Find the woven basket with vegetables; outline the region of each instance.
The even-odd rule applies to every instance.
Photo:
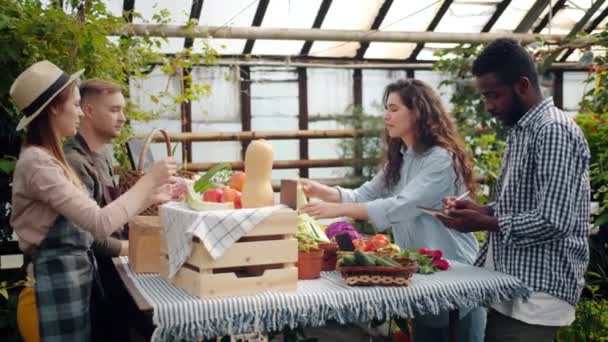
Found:
[[[168,134],[163,129],[155,129],[149,133],[145,140],[142,150],[141,150],[135,170],[124,170],[119,173],[120,179],[119,186],[121,193],[124,193],[130,189],[144,174],[143,168],[144,162],[144,157],[154,136],[158,133],[162,134],[166,147],[168,156],[172,156],[172,152],[170,140]],[[158,205],[154,205],[144,210],[140,215],[147,216],[158,216]],[[191,179],[193,179],[196,173],[185,170],[178,170],[176,176]]]
[[[351,254],[341,254],[339,258],[337,270],[340,272],[346,284],[350,286],[405,286],[409,285],[410,278],[417,271],[417,262],[413,260],[409,263],[404,265],[396,262],[391,259],[377,256],[372,253],[366,253],[360,250],[356,250]]]

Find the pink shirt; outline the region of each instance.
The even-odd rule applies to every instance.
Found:
[[[13,178],[12,209],[10,222],[18,238],[21,250],[25,251],[32,247],[40,244],[56,219],[60,215],[83,229],[91,232],[96,239],[103,239],[122,226],[131,218],[144,209],[144,198],[145,194],[140,191],[129,191],[111,203],[102,208],[82,189],[71,183],[59,161],[43,149],[36,147],[26,147],[21,152],[17,162]]]

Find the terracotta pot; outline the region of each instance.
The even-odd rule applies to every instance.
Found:
[[[321,268],[322,264],[323,250],[319,249],[320,250],[313,250],[304,252],[302,251],[298,251],[298,260],[297,264],[298,270],[298,279],[315,279],[320,277]]]
[[[333,271],[336,269],[337,257],[337,250],[338,246],[336,242],[328,242],[326,243],[319,243],[319,248],[323,250],[324,252],[322,260],[322,271]]]

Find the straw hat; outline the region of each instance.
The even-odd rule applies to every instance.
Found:
[[[35,63],[22,72],[13,83],[10,89],[10,95],[24,115],[18,124],[17,131],[24,129],[30,122],[34,120],[45,107],[64,89],[74,80],[78,78],[84,71],[84,68],[70,76],[63,71],[51,62],[45,60]]]

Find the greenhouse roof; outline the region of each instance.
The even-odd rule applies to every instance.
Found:
[[[608,1],[602,0],[371,0],[174,0],[170,1],[150,0],[107,0],[107,7],[114,14],[121,15],[124,11],[133,10],[141,15],[134,16],[133,23],[152,23],[154,15],[162,9],[168,10],[171,24],[183,25],[191,18],[198,19],[198,25],[224,28],[251,27],[293,29],[352,30],[367,31],[372,35],[377,31],[438,32],[462,33],[500,32],[554,34],[596,33],[607,24]],[[223,56],[266,56],[328,58],[363,60],[385,60],[414,62],[435,60],[434,52],[457,44],[435,43],[333,41],[226,39],[211,37],[211,45]],[[171,37],[162,46],[162,52],[173,53],[193,44],[194,52],[202,48],[202,38],[196,38],[192,41],[182,37]],[[565,50],[556,61],[578,61],[579,54]]]

